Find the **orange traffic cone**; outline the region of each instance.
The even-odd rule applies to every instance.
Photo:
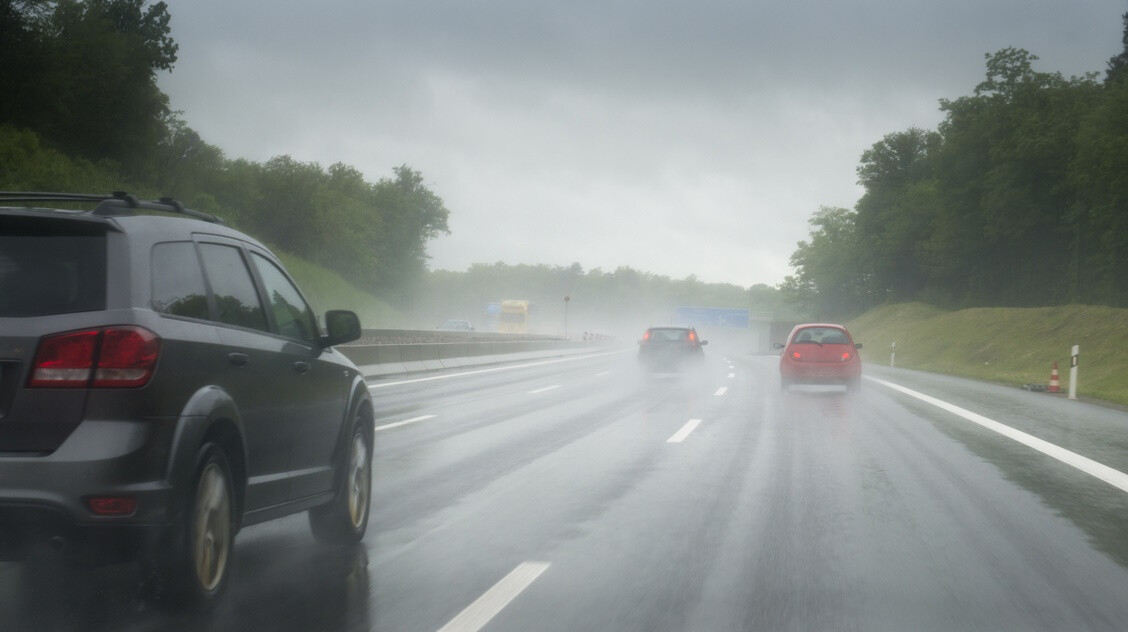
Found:
[[[1058,367],[1056,360],[1053,364],[1049,385],[1047,391],[1052,393],[1056,393],[1060,392],[1060,385]]]

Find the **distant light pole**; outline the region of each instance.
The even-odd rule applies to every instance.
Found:
[[[564,299],[564,327],[565,339],[568,340],[568,304],[570,301],[570,296],[565,295]]]

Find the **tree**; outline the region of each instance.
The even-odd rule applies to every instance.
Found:
[[[52,2],[10,0],[0,7],[0,29],[14,36],[0,38],[5,95],[2,121],[31,129],[63,149],[92,160],[111,159],[121,163],[132,175],[146,175],[156,146],[165,134],[164,122],[169,113],[168,98],[157,88],[156,71],[171,69],[176,60],[177,46],[170,36],[170,17],[164,1],[144,8],[145,0],[59,0]]]
[[[29,97],[29,91],[37,80],[45,71],[46,46],[39,26],[48,8],[48,0],[0,0],[0,86],[4,86],[4,98],[0,100],[0,122],[26,127],[29,114],[34,111],[34,103]]]
[[[940,134],[911,127],[908,131],[890,134],[864,152],[857,172],[865,193],[856,205],[858,239],[867,245],[862,254],[862,263],[871,276],[874,287],[870,289],[875,300],[909,301],[917,299],[921,288],[927,283],[928,277],[921,255],[923,245],[931,233],[933,221],[938,212],[934,171],[931,159],[941,144]]]
[[[426,242],[442,234],[449,234],[447,223],[449,212],[440,198],[424,185],[421,173],[405,165],[394,168],[395,178],[383,178],[374,186],[372,201],[381,211],[385,231],[377,252],[382,264],[380,288],[395,295],[402,302],[408,300],[409,290],[419,282],[427,264]]]
[[[818,319],[844,320],[861,313],[872,301],[870,280],[862,264],[861,249],[856,228],[856,212],[842,208],[823,207],[808,220],[812,228],[809,241],[800,241],[791,257],[791,264],[796,270],[796,274],[788,277],[780,288],[792,302],[804,307]]]
[[[1128,306],[1128,81],[1117,81],[1105,86],[1099,105],[1092,110],[1082,123],[1078,134],[1077,153],[1071,167],[1071,182],[1078,193],[1077,203],[1071,208],[1071,218],[1075,226],[1074,239],[1070,249],[1074,262],[1069,271],[1076,288],[1077,300],[1116,306]]]
[[[1107,63],[1105,84],[1115,83],[1122,80],[1128,76],[1128,11],[1122,17],[1124,28],[1122,39],[1124,49],[1118,54],[1110,59]]]
[[[360,171],[342,163],[335,163],[329,167],[326,178],[322,180],[313,198],[316,234],[313,239],[318,245],[314,260],[340,273],[361,287],[375,288],[385,279],[384,262],[378,254],[379,246],[387,231],[386,221],[381,210],[374,204],[374,186],[367,182]]]
[[[1068,184],[1069,167],[1076,150],[1078,125],[1100,94],[1093,74],[1067,80],[1058,73],[1034,72],[1032,64],[1038,57],[1020,49],[1009,48],[987,56],[987,79],[976,87],[974,95],[940,103],[947,116],[939,128],[944,141],[935,161],[940,212],[936,217],[934,233],[926,246],[933,280],[960,305],[983,304],[1014,306],[1045,305],[1071,300],[1068,283],[1052,282],[1068,266],[1071,237],[1068,214],[1076,193]]]

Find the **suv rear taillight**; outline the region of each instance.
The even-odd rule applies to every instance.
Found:
[[[145,386],[152,376],[159,353],[160,339],[151,331],[137,326],[120,326],[59,334],[42,339],[36,354],[28,386],[44,388],[126,388]]]

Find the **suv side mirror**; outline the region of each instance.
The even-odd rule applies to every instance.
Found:
[[[321,338],[320,342],[323,347],[329,347],[359,339],[362,335],[360,322],[356,313],[348,310],[329,310],[325,318],[327,335]]]

